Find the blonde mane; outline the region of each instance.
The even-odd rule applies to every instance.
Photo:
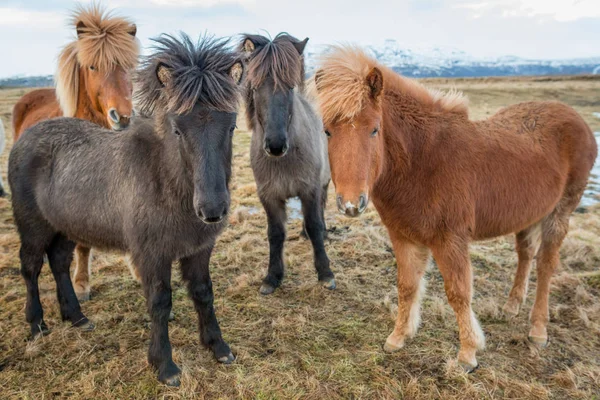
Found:
[[[79,89],[79,66],[88,67],[92,66],[101,71],[109,71],[116,65],[120,65],[127,70],[135,69],[138,63],[139,49],[139,42],[134,36],[135,26],[132,22],[125,18],[114,16],[96,4],[92,4],[88,9],[80,6],[74,11],[71,22],[78,32],[78,38],[64,47],[58,58],[58,68],[55,78],[56,93],[62,111],[65,116],[73,117],[76,112]]]
[[[441,91],[428,89],[414,80],[403,77],[386,67],[380,64],[359,47],[353,46],[332,46],[329,52],[320,58],[321,64],[316,73],[311,90],[319,105],[325,124],[340,120],[350,120],[356,117],[363,109],[370,96],[370,90],[365,79],[374,66],[380,69],[384,77],[383,82],[384,90],[397,90],[411,97],[420,103],[431,106],[443,111],[468,115],[468,102],[466,98],[460,91],[452,90],[446,93]]]

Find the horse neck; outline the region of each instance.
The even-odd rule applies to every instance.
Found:
[[[106,116],[92,104],[86,87],[85,76],[82,71],[80,71],[77,105],[76,111],[74,117],[90,121],[108,129],[110,129]]]
[[[400,176],[409,175],[412,168],[418,168],[422,165],[418,160],[422,154],[425,145],[433,140],[435,129],[436,119],[430,111],[430,105],[420,104],[418,100],[399,90],[386,90],[382,105],[383,113],[384,161],[383,176],[387,175]]]

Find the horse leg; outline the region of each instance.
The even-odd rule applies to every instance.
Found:
[[[485,337],[471,308],[473,275],[469,256],[468,245],[466,241],[459,240],[452,243],[446,243],[442,246],[433,248],[433,254],[444,281],[444,286],[448,300],[456,315],[459,330],[460,348],[458,355],[458,361],[465,371],[470,372],[477,368],[476,351],[485,348]]]
[[[559,264],[559,249],[568,231],[570,214],[577,204],[575,201],[575,205],[571,207],[561,207],[560,203],[556,210],[542,221],[542,241],[540,249],[537,256],[536,268],[537,272],[537,283],[535,301],[530,316],[531,328],[529,334],[529,340],[540,346],[546,346],[548,342],[547,326],[549,319],[549,297],[551,277]]]
[[[397,265],[398,312],[394,330],[387,339],[383,349],[387,352],[392,352],[401,349],[404,345],[405,339],[413,337],[417,332],[420,322],[420,303],[425,290],[425,282],[423,278],[426,267],[430,256],[430,252],[428,248],[414,245],[401,239],[393,238],[392,242],[396,259]]]
[[[69,269],[73,256],[73,251],[75,247],[75,243],[69,240],[63,234],[57,234],[52,241],[46,251],[48,256],[49,263],[57,286],[57,296],[59,301],[61,316],[63,321],[69,320],[74,327],[79,327],[88,330],[92,330],[95,326],[84,315],[81,311],[69,274]]]
[[[327,205],[327,201],[328,191],[329,182],[323,186],[321,194],[321,217],[322,217],[324,233],[323,234],[325,239],[326,239],[328,235],[326,222],[325,215],[325,210]]]
[[[75,269],[73,277],[74,285],[74,289],[77,296],[78,300],[82,302],[90,299],[90,290],[89,277],[91,273],[91,257],[92,259],[91,248],[78,244],[75,249]]]
[[[525,301],[527,293],[529,276],[533,259],[539,248],[541,236],[541,224],[536,224],[516,234],[516,248],[518,256],[518,265],[512,289],[509,294],[509,298],[503,308],[504,314],[511,317],[518,315],[521,306]]]
[[[284,273],[283,251],[286,234],[285,228],[286,216],[285,202],[277,200],[272,202],[268,201],[262,201],[267,215],[268,223],[268,235],[270,251],[269,265],[267,275],[264,279],[259,292],[264,295],[270,294],[274,292],[276,288],[280,286]]]
[[[199,324],[200,338],[203,344],[212,351],[215,357],[219,362],[228,364],[234,361],[234,357],[227,343],[223,340],[219,324],[214,311],[214,295],[209,270],[209,263],[214,244],[211,245],[197,254],[180,260],[180,265],[183,279],[187,284],[189,294],[193,301],[198,316]]]
[[[141,284],[142,280],[139,271],[138,267],[134,264],[132,259],[130,255],[128,253],[126,256],[126,262],[130,273],[132,277],[136,282]]]
[[[316,192],[308,193],[301,195],[302,208],[307,232],[312,244],[314,253],[314,262],[318,277],[319,282],[327,289],[335,289],[336,285],[333,273],[330,268],[330,262],[325,250],[324,243],[324,225],[322,209],[322,202],[321,191],[317,190]]]
[[[39,295],[38,279],[43,263],[44,245],[39,246],[22,239],[20,251],[21,269],[21,273],[25,281],[27,290],[26,311],[26,320],[30,325],[32,339],[48,333],[49,331],[43,319],[43,311]]]
[[[168,331],[168,321],[172,305],[171,276],[171,260],[158,261],[147,257],[151,252],[147,251],[146,258],[134,256],[133,260],[136,265],[143,265],[144,269],[140,271],[142,275],[142,283],[147,302],[151,323],[150,344],[148,354],[148,361],[158,372],[158,380],[170,386],[180,386],[180,370],[172,359],[172,351]]]

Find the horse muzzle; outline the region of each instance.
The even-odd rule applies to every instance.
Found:
[[[121,115],[118,112],[115,108],[111,108],[108,113],[108,121],[112,130],[117,131],[126,129],[129,125],[131,120],[131,116]]]
[[[286,155],[289,149],[289,144],[287,140],[283,141],[271,141],[266,139],[264,143],[264,150],[268,156],[273,157],[282,157]]]
[[[348,217],[356,217],[363,213],[367,207],[368,203],[368,196],[363,193],[359,197],[357,203],[347,200],[345,201],[342,195],[337,194],[336,201],[338,211]]]

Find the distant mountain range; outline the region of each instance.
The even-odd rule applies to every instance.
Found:
[[[496,58],[476,58],[458,49],[434,47],[430,48],[408,49],[403,47],[394,40],[388,39],[381,45],[366,46],[367,51],[381,63],[390,67],[397,72],[409,77],[460,77],[562,75],[591,74],[600,74],[600,57],[556,60],[543,60],[529,59],[512,56],[504,56]],[[4,79],[0,79],[0,87],[40,87],[53,85],[53,77],[51,75],[29,77],[19,76]],[[307,73],[312,74],[318,62],[318,55],[327,49],[323,46],[315,46],[306,53]]]
[[[409,49],[403,47],[394,40],[388,39],[381,45],[366,46],[367,51],[381,63],[390,67],[397,72],[408,77],[469,77],[502,76],[562,75],[585,74],[600,74],[600,57],[556,60],[539,60],[522,58],[514,56],[504,56],[496,58],[476,58],[458,49],[433,47],[429,48]],[[307,69],[310,74],[317,64],[317,55],[324,51],[326,47],[318,47],[307,54]]]

